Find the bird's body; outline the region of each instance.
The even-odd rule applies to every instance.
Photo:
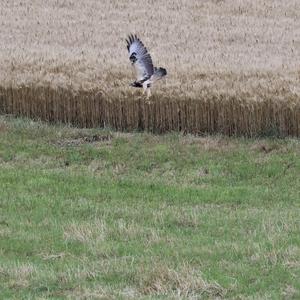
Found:
[[[151,57],[147,50],[139,38],[135,35],[130,35],[126,41],[127,43],[127,47],[129,54],[129,58],[132,64],[135,68],[137,80],[130,84],[132,86],[138,88],[142,88],[147,94],[147,98],[149,98],[151,94],[150,88],[154,82],[162,78],[167,75],[166,69],[153,67],[153,65]]]

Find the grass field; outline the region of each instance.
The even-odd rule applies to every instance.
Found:
[[[57,125],[51,126],[40,122],[1,116],[0,124],[0,299],[129,299],[225,298],[230,299],[300,299],[300,210],[299,193],[300,145],[298,139],[239,139],[220,136],[198,137],[173,134],[159,136],[142,133],[119,133],[109,130],[79,129]]]

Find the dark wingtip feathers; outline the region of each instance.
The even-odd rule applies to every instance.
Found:
[[[144,46],[140,39],[138,38],[137,34],[131,34],[133,33],[129,34],[126,40],[127,44],[127,48],[129,52],[130,46],[134,41],[139,41],[137,42],[141,43],[142,46]]]
[[[142,83],[136,81],[132,83],[130,83],[130,86],[138,88],[142,88],[143,87]]]
[[[136,37],[136,35],[130,34],[129,34],[126,40],[127,44],[127,48],[129,52],[130,45],[134,42],[134,41]]]
[[[127,48],[129,52],[130,46],[133,42],[134,41],[134,37],[133,34],[129,34],[126,40],[127,44]]]

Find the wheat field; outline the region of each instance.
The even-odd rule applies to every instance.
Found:
[[[148,1],[142,3],[138,1],[98,1],[94,0],[80,1],[71,0],[59,1],[7,1],[1,1],[0,62],[0,109],[4,112],[36,117],[47,120],[71,122],[83,126],[108,125],[122,130],[140,128],[154,131],[181,130],[198,133],[205,132],[221,132],[227,134],[238,134],[253,135],[273,132],[283,135],[300,135],[300,2],[295,0],[283,1],[272,0],[238,1],[213,0],[207,1]],[[152,105],[145,105],[140,91],[129,87],[129,83],[135,79],[129,63],[125,39],[130,32],[138,34],[150,52],[155,65],[166,67],[169,76],[155,87]]]

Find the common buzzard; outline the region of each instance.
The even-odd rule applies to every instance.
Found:
[[[140,39],[135,35],[130,34],[126,40],[127,44],[127,48],[129,53],[129,59],[135,68],[137,80],[129,85],[138,88],[143,88],[143,93],[147,92],[147,98],[149,98],[151,94],[150,88],[154,82],[162,78],[167,75],[166,69],[159,67],[157,68],[153,66],[152,60],[150,55]]]

